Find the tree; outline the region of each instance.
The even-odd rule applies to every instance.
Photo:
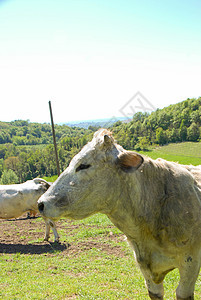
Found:
[[[161,145],[163,145],[167,143],[167,136],[164,130],[160,127],[158,129],[157,127],[156,134],[156,142]]]
[[[186,141],[187,137],[187,128],[184,124],[184,119],[183,119],[180,126],[179,133],[181,141]]]
[[[14,171],[10,169],[8,170],[4,170],[1,177],[0,183],[6,185],[11,184],[15,184],[19,182],[18,178]]]
[[[138,142],[135,147],[135,149],[139,151],[140,150],[141,150],[145,151],[149,149],[150,143],[149,139],[146,137],[140,137]]]
[[[190,116],[192,124],[193,123],[199,123],[200,121],[200,115],[199,110],[195,110],[197,111],[193,111]]]
[[[187,136],[189,141],[198,141],[200,133],[199,130],[199,126],[197,124],[193,123],[192,123],[190,127],[187,130]]]
[[[7,157],[9,158],[5,159],[4,163],[7,170],[11,169],[12,170],[15,172],[17,171],[17,165],[19,161],[19,158],[14,156],[10,157]]]
[[[1,130],[0,135],[0,144],[8,143],[11,142],[10,135],[8,132]]]
[[[3,170],[4,162],[2,158],[0,158],[0,178],[2,176]]]

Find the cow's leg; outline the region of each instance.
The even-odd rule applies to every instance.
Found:
[[[135,241],[131,239],[127,239],[131,247],[133,248],[134,252],[134,256],[143,275],[145,279],[145,284],[148,290],[149,296],[152,300],[163,300],[164,292],[162,278],[159,284],[154,283],[153,279],[151,272],[148,267],[144,265],[142,257],[140,253],[139,248]]]
[[[164,293],[163,282],[157,284],[153,282],[152,277],[150,271],[146,270],[139,265],[140,269],[145,279],[145,284],[148,290],[149,296],[152,300],[163,300]]]
[[[147,279],[145,277],[145,280],[146,286],[148,290],[149,296],[152,300],[163,300],[164,293],[163,284],[164,283],[156,284],[152,281],[153,280]]]
[[[44,241],[48,241],[50,236],[50,227],[49,220],[45,220],[45,223],[46,227]]]
[[[59,242],[59,237],[58,232],[57,232],[55,223],[51,220],[47,219],[45,219],[46,229],[44,240],[44,241],[48,241],[50,236],[50,227],[52,228],[54,235],[54,242]]]
[[[59,242],[59,237],[58,232],[57,232],[55,223],[53,221],[49,221],[49,223],[53,231],[54,235],[54,240],[55,242]]]
[[[179,268],[180,276],[180,281],[176,291],[177,300],[193,300],[194,298],[194,292],[195,284],[199,273],[200,267],[200,263],[198,258],[198,260],[192,256],[188,256],[185,260],[184,264]]]

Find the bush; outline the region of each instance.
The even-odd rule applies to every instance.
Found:
[[[15,184],[19,182],[18,178],[14,171],[10,169],[8,170],[4,170],[1,177],[0,184],[6,185],[11,184]]]

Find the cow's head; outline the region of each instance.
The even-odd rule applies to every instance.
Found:
[[[136,153],[124,150],[122,147],[115,143],[111,133],[107,130],[101,129],[95,133],[92,141],[85,145],[81,151],[73,158],[68,167],[48,190],[46,193],[42,195],[38,202],[38,207],[41,214],[48,218],[57,219],[63,216],[75,219],[81,219],[98,212],[109,214],[115,205],[115,203],[121,195],[121,188],[124,184],[125,176],[132,176],[131,173],[138,169],[143,162],[143,157]]]

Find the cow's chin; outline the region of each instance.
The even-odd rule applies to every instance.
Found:
[[[97,212],[89,213],[84,213],[86,214],[82,213],[77,213],[75,212],[71,213],[69,212],[65,214],[64,213],[63,217],[74,220],[81,220],[91,216],[92,215],[96,213]]]
[[[49,219],[55,221],[57,221],[63,217],[63,214],[57,209],[53,209],[55,208],[51,206],[51,209],[50,209],[47,207],[45,207],[45,208],[42,212],[40,211],[41,216],[45,219]]]
[[[42,218],[46,220],[49,220],[47,219],[54,221],[54,222],[57,221],[63,217],[60,215],[53,214],[51,213],[52,214],[44,213],[46,214],[42,214]]]
[[[79,211],[63,211],[51,209],[51,211],[47,210],[42,214],[42,217],[45,219],[49,219],[54,221],[58,221],[59,219],[64,218],[75,220],[81,220],[86,218],[96,213],[97,212],[88,212],[84,213]]]

